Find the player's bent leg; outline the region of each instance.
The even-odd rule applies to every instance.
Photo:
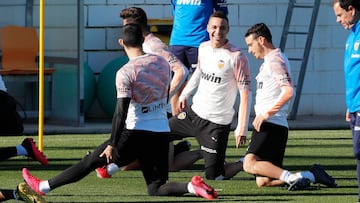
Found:
[[[100,157],[100,155],[105,148],[109,142],[105,142],[97,148],[96,148],[94,152],[89,154],[85,156],[82,160],[66,169],[56,176],[46,181],[46,188],[41,180],[31,175],[29,171],[25,167],[23,170],[23,178],[32,189],[42,195],[47,192],[61,186],[81,180],[83,178],[98,167],[104,165],[107,161],[105,157]],[[42,187],[40,189],[40,183]]]
[[[129,163],[130,164],[123,166],[125,167],[121,167],[121,171],[132,170],[139,170],[140,168],[140,164],[138,160],[134,160],[133,162]]]
[[[231,163],[227,163],[224,165],[225,175],[225,179],[230,179],[235,176],[238,172],[243,171],[243,163],[242,161],[239,161]]]
[[[216,199],[218,198],[218,194],[212,187],[205,183],[203,179],[199,176],[193,176],[190,182],[188,183],[182,183],[172,182],[162,183],[162,184],[155,181],[152,183],[148,185],[148,192],[150,196],[178,196],[182,195],[186,193],[192,193],[196,195],[197,196],[202,197],[209,200]]]
[[[259,170],[256,168],[256,164],[258,160],[258,157],[256,155],[252,154],[247,154],[244,159],[243,166],[243,170],[248,173],[251,174],[255,174],[253,175],[259,174]]]
[[[51,188],[52,189],[71,183],[76,182],[84,178],[85,177],[97,168],[102,166],[106,164],[107,162],[106,157],[100,157],[100,155],[107,145],[106,141],[105,143],[101,145],[92,153],[87,155],[81,160],[77,163],[69,167],[63,171],[58,175],[48,180]]]
[[[200,150],[193,150],[189,151],[185,151],[180,153],[175,156],[172,163],[169,162],[169,171],[177,171],[185,169],[189,169],[195,162],[202,158],[202,155]]]

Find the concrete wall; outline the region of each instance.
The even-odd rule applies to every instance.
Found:
[[[333,13],[330,1],[322,1],[319,13],[311,51],[309,58],[308,65],[298,111],[298,115],[337,115],[344,114],[346,108],[344,98],[344,82],[342,68],[344,44],[348,32],[335,22],[335,17]],[[121,21],[119,17],[119,11],[125,7],[136,6],[143,8],[147,13],[149,18],[162,19],[172,18],[168,0],[135,0],[130,4],[123,0],[85,0],[85,57],[95,72],[100,72],[106,63],[123,53],[117,43]],[[229,16],[231,27],[229,37],[230,41],[237,45],[246,52],[246,46],[243,39],[243,36],[247,28],[255,23],[262,22],[266,23],[272,31],[274,44],[279,45],[285,17],[288,4],[288,0],[228,0],[229,6]],[[305,38],[300,38],[288,37],[285,53],[290,57],[293,57],[302,55],[305,42]],[[303,10],[297,9],[294,13],[292,24],[297,31],[301,31],[306,30],[310,20],[310,10]],[[252,78],[254,78],[261,61],[254,60],[254,56],[248,56],[252,69]],[[299,71],[300,63],[292,63],[292,70],[294,79],[296,83]],[[300,2],[314,2],[309,0],[297,1]]]
[[[45,4],[45,17],[44,24],[45,28],[44,33],[44,56],[68,57],[75,58],[81,57],[78,51],[78,13],[77,0],[47,0]],[[52,82],[54,95],[52,98],[52,104],[53,108],[45,115],[48,119],[64,123],[65,121],[73,125],[82,124],[82,117],[80,109],[80,99],[82,84],[82,78],[77,64],[66,65],[58,63],[54,65],[56,69],[54,73]],[[0,3],[0,27],[7,25],[32,26],[39,29],[39,0],[34,0],[30,6],[26,7],[27,0],[2,0]],[[28,118],[37,118],[38,112],[38,88],[36,83],[32,88],[27,87],[35,83],[23,83],[20,78],[17,82],[6,82],[9,93],[13,95],[25,108]],[[50,102],[50,94],[45,92],[45,110],[49,110]],[[45,91],[49,89],[46,82]],[[45,63],[45,67],[49,66]],[[26,12],[28,10],[31,12]]]
[[[344,82],[342,69],[344,44],[348,31],[343,30],[340,24],[336,24],[331,5],[331,0],[324,0],[321,4],[315,33],[311,50],[302,94],[298,111],[298,115],[339,115],[344,114],[346,108],[344,98]],[[134,0],[130,1],[120,0],[84,0],[84,59],[90,66],[95,74],[99,74],[107,63],[125,53],[117,43],[122,24],[119,15],[121,9],[131,6],[137,6],[143,8],[147,13],[149,19],[167,19],[172,18],[168,0]],[[229,17],[231,26],[228,38],[246,52],[246,47],[243,36],[247,28],[255,23],[262,22],[266,23],[272,31],[274,44],[279,45],[288,3],[288,0],[228,0],[229,6]],[[25,16],[22,12],[25,0],[2,0],[0,4],[0,18],[12,16],[10,20],[21,25]],[[290,57],[301,54],[306,39],[289,37],[285,53]],[[306,29],[310,20],[308,11],[301,11],[292,18],[297,31]],[[252,70],[252,78],[254,79],[261,61],[255,60],[253,56],[248,55]],[[300,64],[292,63],[292,72],[296,84]],[[47,0],[46,3],[62,6],[71,0]],[[64,41],[58,41],[66,53],[66,45],[71,43],[71,38]],[[58,21],[66,22],[66,14],[62,14]],[[9,3],[16,12],[9,12],[9,5],[5,5]],[[310,0],[301,0],[297,2],[313,2]],[[58,28],[58,32],[62,32],[65,28]],[[55,6],[51,13],[57,11]],[[49,44],[56,46],[52,40]],[[95,114],[102,113],[95,110]]]

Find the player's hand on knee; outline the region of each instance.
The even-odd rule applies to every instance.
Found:
[[[110,162],[112,159],[112,155],[113,147],[110,145],[108,145],[100,155],[100,157],[106,157],[107,161],[107,163],[111,163]]]

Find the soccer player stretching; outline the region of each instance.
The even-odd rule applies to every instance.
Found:
[[[174,117],[169,120],[171,132],[171,136],[180,137],[194,136],[197,140],[200,146],[201,153],[205,160],[205,175],[207,179],[218,180],[228,179],[234,176],[238,172],[242,170],[242,162],[238,161],[233,163],[228,163],[224,164],[230,130],[230,126],[235,112],[234,105],[237,95],[240,94],[240,99],[238,119],[238,123],[234,133],[236,140],[236,148],[245,143],[248,130],[248,122],[251,103],[250,79],[250,70],[247,57],[234,45],[227,38],[230,29],[228,19],[225,13],[220,11],[216,11],[211,16],[208,22],[207,29],[210,40],[202,43],[199,48],[198,65],[190,79],[181,94],[179,99],[180,103],[180,108],[185,111]],[[191,106],[187,106],[187,101],[195,91]]]
[[[83,178],[96,168],[112,162],[116,163],[119,166],[123,166],[137,159],[139,160],[142,173],[146,182],[149,196],[168,196],[181,195],[187,193],[193,193],[208,199],[218,198],[216,191],[204,183],[201,177],[195,175],[189,183],[183,183],[167,182],[168,178],[168,139],[167,135],[170,130],[168,124],[166,109],[168,94],[168,90],[170,83],[170,68],[168,62],[162,57],[151,54],[145,54],[142,49],[142,44],[144,39],[141,28],[138,24],[128,24],[123,27],[122,39],[118,41],[124,48],[129,58],[129,62],[122,67],[116,74],[117,105],[113,116],[111,137],[106,141],[95,149],[94,152],[84,157],[81,161],[65,170],[58,175],[48,180],[43,181],[31,175],[29,171],[25,168],[23,170],[23,177],[32,189],[40,194],[46,194],[47,192],[63,185],[75,182]]]
[[[248,51],[258,59],[264,59],[263,63],[259,69],[259,73],[256,77],[257,84],[255,110],[256,116],[253,122],[254,130],[251,139],[244,161],[244,170],[249,173],[256,175],[256,183],[259,187],[268,186],[275,186],[289,184],[288,190],[306,189],[310,185],[310,182],[317,182],[332,187],[336,186],[335,181],[317,164],[312,166],[309,171],[301,172],[294,174],[282,168],[283,161],[288,135],[288,125],[286,115],[289,101],[292,97],[293,93],[293,85],[291,80],[290,67],[287,57],[283,54],[279,48],[275,48],[272,43],[272,36],[268,27],[263,23],[259,23],[254,25],[248,29],[245,35],[245,40],[248,47]]]

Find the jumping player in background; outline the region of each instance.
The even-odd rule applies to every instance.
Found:
[[[168,148],[169,144],[167,135],[170,130],[168,124],[166,108],[168,96],[168,91],[170,83],[170,67],[167,61],[162,57],[157,55],[144,53],[142,47],[144,39],[141,28],[138,24],[128,24],[123,26],[122,35],[122,39],[119,39],[119,44],[123,46],[129,58],[128,63],[123,66],[116,74],[117,103],[112,123],[112,130],[110,138],[95,149],[95,151],[84,157],[81,161],[65,170],[58,175],[48,180],[41,180],[31,175],[29,171],[25,168],[23,170],[23,178],[33,190],[40,194],[44,194],[58,187],[78,181],[83,178],[96,168],[113,162],[120,166],[127,165],[135,160],[139,161],[141,170],[147,187],[147,191],[150,196],[167,196],[182,195],[186,193],[192,193],[208,199],[213,199],[218,197],[216,191],[205,183],[200,176],[195,176],[187,183],[168,182]]]

